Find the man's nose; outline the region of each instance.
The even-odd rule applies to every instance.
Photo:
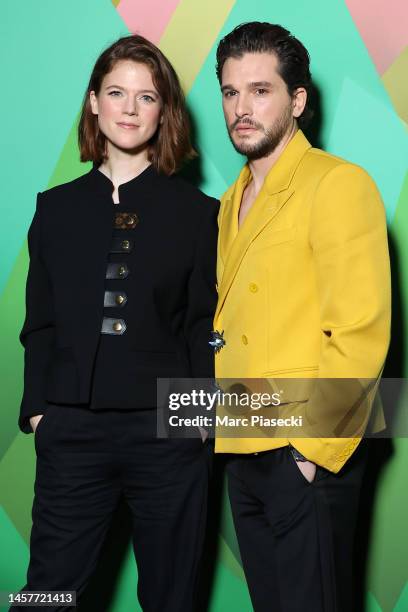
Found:
[[[237,96],[235,109],[235,113],[238,118],[241,118],[252,114],[252,110],[248,96],[240,94],[241,95]]]

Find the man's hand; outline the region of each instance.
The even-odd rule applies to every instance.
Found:
[[[312,462],[308,461],[296,461],[296,463],[301,472],[308,482],[312,482],[314,480],[316,472],[316,466],[317,465]]]
[[[30,424],[34,433],[35,433],[38,424],[43,417],[43,414],[39,415],[37,415],[30,417]]]

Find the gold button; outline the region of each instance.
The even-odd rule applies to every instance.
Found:
[[[113,330],[116,332],[118,332],[122,330],[122,324],[118,321],[117,321],[113,323]]]
[[[250,283],[249,288],[250,292],[255,293],[258,291],[258,286],[254,283]]]
[[[131,226],[132,226],[136,225],[137,221],[138,220],[136,215],[133,215],[129,214],[126,220],[126,225]]]
[[[115,300],[118,305],[122,305],[125,300],[125,299],[124,295],[120,294],[116,296]]]
[[[122,248],[125,250],[129,250],[130,246],[130,241],[128,240],[123,240],[121,244]]]
[[[126,272],[126,270],[125,266],[120,266],[118,270],[118,275],[120,276],[124,276]]]
[[[247,345],[248,343],[248,339],[246,335],[242,335],[242,341],[244,345]]]

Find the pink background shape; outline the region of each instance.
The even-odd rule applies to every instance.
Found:
[[[135,33],[140,34],[155,43],[158,43],[170,19],[180,0],[121,0],[117,8],[118,11],[131,33]]]
[[[346,0],[346,4],[374,63],[379,73],[383,74],[400,54],[408,42],[408,0]]]

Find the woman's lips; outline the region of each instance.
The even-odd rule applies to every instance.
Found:
[[[126,129],[134,129],[138,127],[136,124],[118,123],[117,124],[118,126],[123,128]]]

